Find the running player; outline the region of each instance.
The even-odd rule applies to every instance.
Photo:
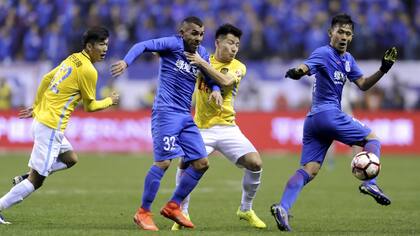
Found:
[[[304,186],[315,177],[322,165],[327,151],[334,139],[350,146],[355,145],[362,146],[364,150],[376,154],[379,158],[381,145],[378,137],[367,127],[341,110],[341,99],[343,87],[347,80],[356,84],[362,91],[366,91],[382,78],[391,68],[397,57],[397,51],[395,47],[386,51],[382,59],[382,64],[378,71],[367,78],[363,75],[351,54],[347,52],[347,48],[353,37],[354,24],[350,16],[346,14],[340,14],[332,18],[331,26],[328,32],[330,39],[330,44],[316,49],[309,58],[296,68],[291,69],[286,73],[286,77],[297,80],[306,74],[310,75],[315,74],[316,80],[314,86],[312,107],[304,122],[303,145],[300,163],[302,167],[291,177],[287,183],[280,202],[271,206],[271,211],[280,230],[285,231],[292,231],[289,222],[289,211]],[[391,201],[376,184],[376,179],[363,182],[359,187],[360,191],[371,196],[381,205],[390,205]]]
[[[154,163],[148,172],[145,178],[142,203],[134,216],[134,220],[138,227],[145,230],[157,231],[158,228],[152,219],[151,206],[159,189],[161,180],[165,172],[170,165],[172,159],[182,157],[184,162],[190,163],[174,192],[169,202],[159,212],[164,216],[183,226],[190,228],[194,227],[193,223],[182,215],[180,204],[184,199],[196,186],[208,167],[208,160],[203,140],[190,112],[192,97],[197,78],[204,76],[214,78],[218,83],[223,84],[229,80],[226,76],[212,68],[208,63],[209,56],[204,47],[200,45],[204,35],[204,26],[200,19],[192,16],[184,19],[179,30],[179,35],[149,40],[137,43],[129,51],[123,60],[116,62],[111,69],[113,76],[120,76],[132,62],[144,52],[154,52],[159,54],[161,62],[157,92],[152,110],[152,133],[154,153]],[[189,62],[188,58],[193,56],[205,58],[207,66],[199,67]]]
[[[20,118],[27,118],[34,117],[32,127],[32,133],[34,140],[34,144],[28,166],[30,167],[29,174],[18,183],[7,193],[0,199],[0,212],[20,202],[37,189],[41,187],[46,177],[53,172],[69,168],[73,166],[77,161],[77,156],[72,146],[64,135],[65,130],[71,115],[78,103],[82,100],[85,111],[92,112],[102,110],[118,103],[119,97],[115,92],[109,97],[102,100],[96,100],[96,92],[97,72],[93,64],[104,59],[108,48],[108,39],[109,35],[108,30],[102,27],[95,27],[86,31],[83,36],[83,51],[71,55],[58,66],[44,76],[38,89],[34,103],[32,107],[22,110],[19,115]],[[0,223],[4,224],[9,223],[0,215]]]
[[[221,87],[221,92],[223,99],[223,103],[221,107],[211,100],[213,96],[218,97],[220,93],[217,89],[213,91],[202,78],[199,80],[196,86],[196,111],[194,119],[199,129],[205,143],[207,154],[209,154],[216,150],[222,153],[226,158],[239,167],[244,168],[244,175],[242,181],[242,198],[240,206],[236,213],[239,218],[248,221],[251,226],[257,228],[266,228],[265,224],[255,213],[252,209],[252,204],[259,186],[262,172],[262,161],[257,151],[252,144],[239,129],[235,122],[234,99],[238,92],[240,82],[244,77],[246,73],[246,66],[235,58],[239,48],[242,31],[236,27],[230,24],[225,24],[218,28],[215,35],[215,45],[216,49],[214,55],[210,55],[210,64],[217,70],[229,76],[230,80],[228,84]],[[185,165],[181,164],[177,171],[176,181],[178,185],[184,171]],[[189,196],[182,203],[182,208],[184,215],[188,216]],[[181,229],[180,225],[175,223],[171,230],[177,230]]]

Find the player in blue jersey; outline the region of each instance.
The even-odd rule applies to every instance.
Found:
[[[112,65],[111,72],[113,76],[120,76],[131,63],[140,55],[145,52],[154,52],[160,55],[160,71],[157,92],[152,110],[152,133],[154,152],[154,163],[146,175],[141,207],[137,211],[134,217],[134,222],[143,230],[159,230],[152,218],[151,207],[159,188],[161,180],[172,159],[182,156],[183,162],[190,163],[176,188],[170,201],[159,211],[162,215],[185,227],[191,228],[195,226],[181,213],[180,204],[184,199],[196,186],[209,166],[205,146],[199,131],[190,113],[192,96],[195,86],[198,77],[211,78],[221,85],[226,84],[230,81],[228,77],[212,68],[209,63],[209,56],[204,47],[200,46],[204,33],[204,27],[202,21],[196,17],[187,17],[183,21],[179,30],[179,35],[149,40],[135,44],[129,51],[123,60],[119,61]],[[207,61],[206,65],[198,65],[189,62],[194,58],[202,58]],[[217,85],[207,81],[212,87],[220,89]]]
[[[332,18],[331,27],[328,32],[330,39],[329,45],[318,48],[299,66],[287,71],[286,77],[297,80],[306,75],[315,75],[316,80],[314,84],[312,106],[304,122],[303,144],[300,164],[303,168],[298,169],[287,183],[280,202],[271,206],[271,212],[274,217],[279,229],[283,231],[292,231],[289,222],[289,211],[304,186],[315,177],[322,165],[327,150],[334,139],[348,145],[355,145],[362,146],[364,150],[376,154],[379,158],[381,145],[377,136],[365,125],[341,111],[341,97],[343,87],[347,80],[354,83],[363,91],[368,90],[389,71],[396,59],[397,51],[395,46],[385,52],[380,69],[368,77],[364,76],[350,53],[346,52],[347,48],[353,37],[354,24],[350,16],[342,13]],[[376,184],[376,179],[372,179],[361,184],[359,188],[362,193],[370,195],[381,205],[389,205],[391,201]]]

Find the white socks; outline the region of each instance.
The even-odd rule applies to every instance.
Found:
[[[190,195],[189,195],[181,202],[181,206],[180,206],[183,213],[188,215],[189,214],[188,212],[190,197]],[[182,174],[183,176],[184,171],[185,170],[181,169],[178,167],[177,169],[175,181],[176,181],[176,186],[178,186],[180,182],[181,178]]]
[[[260,184],[262,170],[254,172],[247,169],[244,170],[244,175],[242,181],[242,194],[241,207],[241,211],[248,211],[252,209],[252,202],[256,195],[256,193]]]
[[[21,182],[12,188],[11,187],[10,191],[1,198],[0,199],[0,211],[1,211],[10,207],[20,202],[32,193],[35,189],[32,183],[27,179],[26,179]]]
[[[254,172],[247,169],[244,169],[244,175],[242,181],[242,190],[241,211],[248,211],[252,209],[252,203],[260,184],[262,170]],[[188,214],[189,200],[190,202],[190,195],[188,195],[181,204],[181,208],[183,212],[184,213]],[[176,177],[176,185],[177,187],[179,183],[184,170],[177,168]]]

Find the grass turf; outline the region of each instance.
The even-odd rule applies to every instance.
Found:
[[[245,221],[240,221],[235,214],[240,202],[242,171],[229,163],[226,159],[215,156],[210,159],[211,166],[192,196],[190,207],[190,215],[197,229],[174,232],[169,231],[172,222],[159,215],[159,209],[171,197],[174,186],[175,164],[167,171],[152,209],[155,214],[154,220],[160,229],[159,233],[139,231],[132,221],[132,216],[140,203],[144,177],[152,162],[152,158],[147,155],[101,154],[79,154],[80,161],[74,168],[54,174],[46,180],[43,187],[33,194],[23,202],[3,212],[7,220],[11,221],[13,225],[0,225],[0,235],[142,235],[276,235],[280,233],[269,211],[270,205],[279,201],[284,187],[289,177],[298,168],[298,160],[297,156],[263,155],[264,167],[262,183],[254,203],[254,209],[261,219],[266,222],[268,229],[259,230],[249,227]],[[420,174],[418,170],[420,158],[383,156],[382,161],[382,169],[378,183],[393,200],[392,204],[386,207],[378,205],[371,197],[359,193],[358,189],[359,181],[351,175],[349,158],[341,156],[336,159],[333,170],[322,169],[316,179],[305,187],[292,210],[291,226],[294,230],[292,234],[305,235],[409,235],[420,234]],[[0,154],[0,196],[10,190],[12,177],[26,171],[27,154]]]

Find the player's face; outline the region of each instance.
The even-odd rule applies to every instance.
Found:
[[[201,27],[193,23],[185,23],[180,30],[180,33],[184,41],[184,43],[185,51],[194,53],[196,51],[203,39],[204,33],[204,26]]]
[[[330,45],[336,49],[341,53],[342,53],[346,52],[347,48],[351,41],[353,36],[353,32],[352,27],[350,24],[336,24],[334,27],[329,30],[330,41]]]
[[[219,37],[216,41],[216,53],[217,59],[221,61],[222,62],[229,62],[233,60],[238,52],[240,44],[240,39],[232,34],[227,34],[227,35]]]
[[[92,62],[93,63],[104,60],[108,49],[108,39],[105,40],[100,42],[96,42],[92,44],[90,43],[87,44],[86,49],[86,50],[90,57]]]

